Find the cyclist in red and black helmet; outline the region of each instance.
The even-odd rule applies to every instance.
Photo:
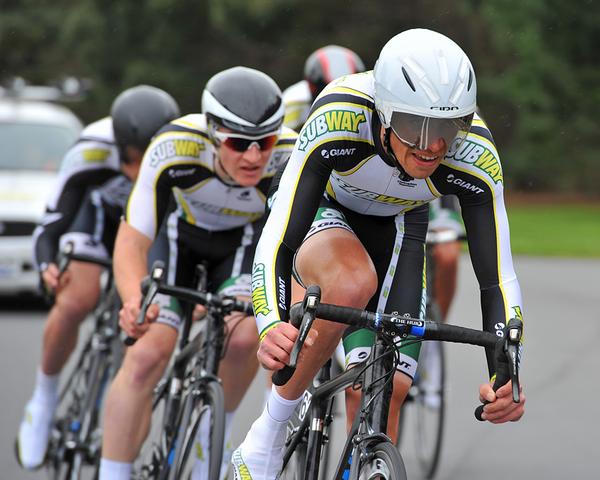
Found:
[[[298,131],[307,119],[312,103],[325,87],[330,82],[343,76],[364,71],[365,65],[359,56],[353,51],[347,48],[335,45],[328,45],[314,51],[307,59],[304,66],[304,79],[299,82],[288,87],[283,93],[283,98],[285,109],[284,125]]]

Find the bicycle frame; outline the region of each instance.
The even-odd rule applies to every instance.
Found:
[[[335,480],[343,480],[352,466],[351,458],[361,451],[368,450],[369,443],[378,443],[383,440],[390,440],[386,433],[390,401],[393,387],[392,382],[385,381],[385,385],[379,386],[379,382],[394,368],[391,348],[379,336],[369,356],[369,357],[352,368],[331,379],[327,379],[310,393],[310,409],[306,410],[306,415],[300,419],[302,423],[290,441],[284,455],[284,468],[289,460],[297,444],[301,441],[304,434],[308,429],[308,439],[306,457],[306,472],[305,480],[318,480],[324,433],[324,426],[328,425],[327,417],[334,396],[355,384],[358,377],[362,377],[361,385],[369,385],[362,390],[360,413],[355,419],[345,445],[336,470]],[[328,376],[328,364],[320,371],[321,379]]]

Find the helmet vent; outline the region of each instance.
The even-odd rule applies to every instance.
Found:
[[[406,68],[402,67],[402,72],[406,81],[409,85],[413,92],[416,92],[416,89],[408,73],[405,69]]]
[[[468,81],[467,90],[468,92],[471,88],[473,81],[473,73],[471,69],[469,69],[469,76]]]

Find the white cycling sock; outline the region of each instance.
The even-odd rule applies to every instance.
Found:
[[[210,411],[202,417],[196,434],[195,449],[197,457],[192,471],[191,480],[202,480],[208,477],[208,462],[210,451],[209,438],[210,415]],[[235,412],[225,412],[224,451],[224,455],[228,454],[227,449],[227,445],[229,441],[232,426],[232,422]],[[231,458],[224,458],[223,460],[227,465]]]
[[[132,462],[122,462],[110,460],[105,458],[101,458],[99,474],[99,480],[130,480],[132,469]]]
[[[277,422],[286,422],[291,416],[295,408],[302,398],[302,396],[293,400],[289,400],[282,397],[277,391],[275,385],[273,385],[271,391],[270,397],[267,401],[266,410],[270,417]]]
[[[51,375],[47,375],[39,367],[36,376],[36,381],[34,391],[32,397],[32,402],[47,405],[53,405],[56,403],[58,396],[59,374]]]

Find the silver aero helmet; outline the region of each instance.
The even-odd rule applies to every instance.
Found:
[[[264,73],[247,67],[237,66],[220,72],[213,76],[207,83],[202,95],[202,111],[214,126],[226,128],[238,134],[249,137],[261,137],[278,133],[283,122],[284,108],[280,89],[274,80]]]
[[[374,69],[375,105],[380,119],[389,136],[389,128],[406,145],[412,148],[425,149],[441,137],[449,149],[454,141],[462,141],[468,133],[476,107],[476,80],[471,63],[464,51],[454,41],[439,33],[425,29],[413,29],[402,32],[390,39],[382,49]]]

